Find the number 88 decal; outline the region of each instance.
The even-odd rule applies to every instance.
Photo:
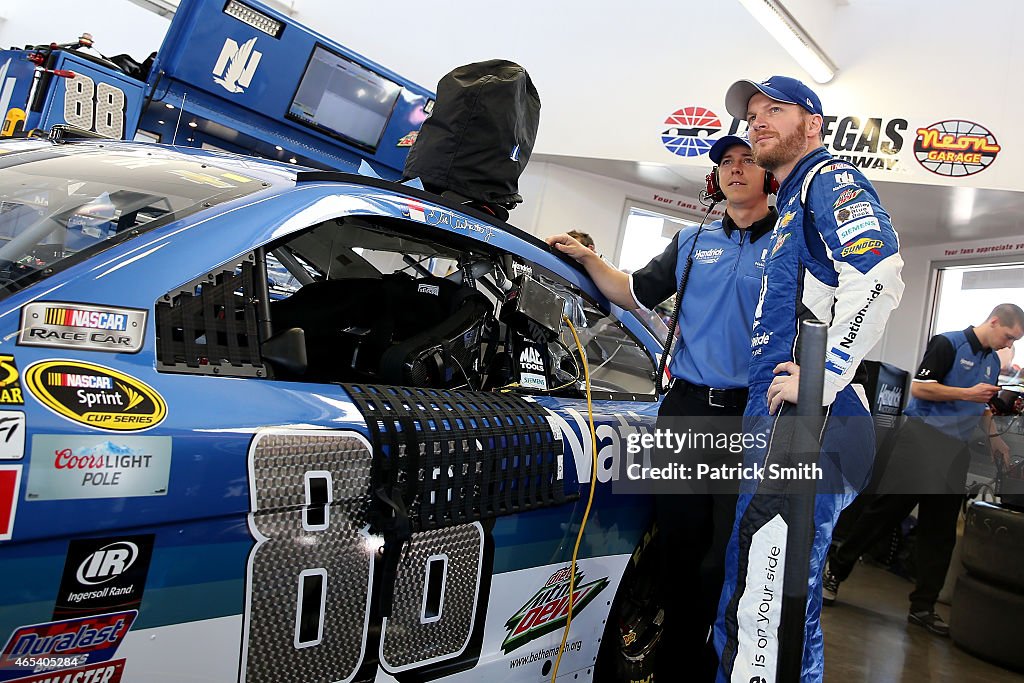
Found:
[[[371,446],[360,433],[347,431],[264,429],[256,433],[248,454],[251,510],[248,526],[256,541],[248,559],[241,678],[245,682],[351,681],[361,667],[366,649],[375,556],[381,539],[368,535],[366,521],[372,457]],[[472,633],[482,565],[483,531],[478,523],[414,535],[403,553],[395,585],[394,612],[385,625],[379,658],[388,670],[402,671],[457,656],[465,649]]]
[[[92,78],[77,72],[73,78],[65,79],[64,120],[69,125],[95,132],[106,137],[121,138],[124,132],[124,114],[126,98],[122,90],[112,85],[102,82],[96,85]]]

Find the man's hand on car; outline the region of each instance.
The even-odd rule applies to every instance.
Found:
[[[595,252],[582,244],[579,241],[567,234],[563,233],[547,237],[545,241],[556,250],[572,258],[578,262],[582,262],[586,258],[597,256]]]

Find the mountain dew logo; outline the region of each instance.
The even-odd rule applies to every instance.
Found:
[[[544,586],[514,615],[505,624],[508,633],[501,646],[503,653],[506,654],[541,636],[564,627],[568,618],[570,582],[570,569],[566,567],[557,571],[549,577]],[[577,616],[609,583],[607,576],[589,583],[583,583],[584,574],[577,569],[573,597],[573,616]]]

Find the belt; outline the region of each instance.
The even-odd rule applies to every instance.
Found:
[[[697,396],[710,407],[723,408],[740,408],[745,407],[748,397],[748,388],[721,389],[693,384],[677,378],[673,384],[673,389],[677,389],[685,395]]]

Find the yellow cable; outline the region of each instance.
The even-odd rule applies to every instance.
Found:
[[[597,451],[596,431],[594,426],[591,395],[591,390],[587,358],[576,331],[572,323],[567,316],[563,316],[571,331],[580,354],[583,364],[589,425],[592,442],[592,463],[589,494],[587,503],[573,551],[570,570],[570,585],[567,621],[564,630],[556,661],[552,670],[551,681],[555,681],[571,624],[574,598],[577,558],[584,531],[593,502],[596,485]]]

